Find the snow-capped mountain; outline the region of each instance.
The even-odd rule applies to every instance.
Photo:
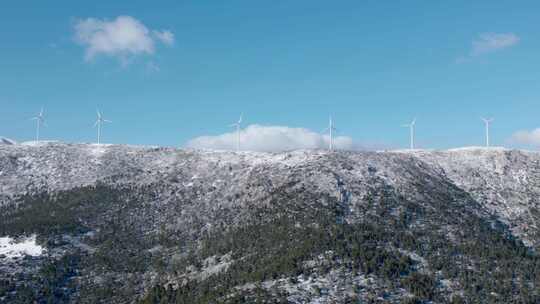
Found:
[[[0,183],[3,203],[8,203],[13,196],[46,191],[66,190],[79,186],[92,185],[99,181],[107,183],[145,185],[164,182],[168,178],[177,178],[176,174],[189,172],[183,183],[174,187],[188,187],[196,181],[202,182],[209,179],[213,185],[228,179],[227,166],[239,167],[246,174],[253,170],[264,168],[277,171],[324,162],[333,162],[346,156],[350,162],[350,166],[358,169],[351,172],[353,178],[360,180],[366,179],[364,167],[378,167],[376,175],[395,185],[403,183],[405,178],[388,161],[416,162],[417,166],[431,170],[435,175],[448,179],[457,186],[468,192],[489,211],[511,226],[516,234],[529,242],[527,233],[539,228],[530,215],[530,209],[540,209],[540,153],[527,151],[477,147],[455,149],[443,151],[422,151],[356,152],[296,151],[284,153],[272,153],[180,150],[168,148],[116,145],[66,144],[52,142],[35,145],[0,147]],[[335,185],[323,185],[329,193],[336,192]]]
[[[223,304],[238,298],[248,302],[257,294],[291,303],[318,303],[343,302],[350,298],[368,300],[384,293],[384,301],[399,303],[408,300],[446,302],[460,298],[471,300],[476,295],[505,301],[509,299],[536,299],[527,284],[535,284],[533,263],[540,263],[536,250],[539,240],[540,153],[514,150],[473,148],[437,151],[350,152],[298,151],[275,153],[201,151],[117,145],[45,143],[38,145],[0,146],[0,190],[3,215],[0,219],[0,237],[37,236],[44,253],[27,267],[28,261],[14,263],[12,259],[0,259],[0,270],[38,269],[47,265],[71,269],[58,286],[68,300],[132,302],[183,297],[192,301],[210,297]],[[490,275],[499,275],[505,283],[509,267],[515,269],[513,276],[519,277],[521,289],[492,295],[498,287],[489,285]],[[40,298],[43,278],[34,271],[27,280]],[[8,276],[3,279],[14,284],[13,290],[24,291],[16,277]],[[470,289],[470,277],[475,279],[482,292]],[[64,285],[70,280],[79,282],[73,286]],[[106,289],[115,287],[114,295]]]

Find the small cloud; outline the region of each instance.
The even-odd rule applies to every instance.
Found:
[[[170,45],[174,39],[174,35],[169,31],[151,31],[140,21],[130,16],[120,16],[111,21],[104,19],[89,18],[77,21],[74,27],[76,41],[85,48],[85,58],[88,62],[99,55],[103,55],[117,58],[124,64],[129,62],[135,56],[144,54],[151,55],[155,53],[155,40]],[[159,32],[159,35],[154,34]]]
[[[512,136],[511,141],[515,143],[528,145],[535,146],[540,146],[540,128],[535,129],[530,131],[526,130],[522,130],[515,132]]]
[[[479,35],[478,39],[472,42],[472,49],[469,56],[478,56],[484,54],[494,52],[503,49],[511,47],[519,43],[520,39],[518,36],[512,33],[484,33]]]
[[[158,40],[167,45],[169,45],[169,46],[174,44],[174,34],[170,31],[166,30],[162,31],[158,31],[154,30],[153,33],[153,34]]]
[[[274,152],[302,149],[326,149],[329,145],[329,136],[320,134],[304,128],[294,128],[283,126],[271,126],[251,125],[240,131],[240,144],[241,150],[249,151]],[[215,136],[205,136],[194,138],[187,143],[185,147],[199,149],[230,150],[236,150],[237,135],[235,131]],[[334,138],[334,147],[337,149],[349,150],[355,148],[352,138],[345,136],[338,136]]]

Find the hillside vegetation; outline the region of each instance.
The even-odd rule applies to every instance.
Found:
[[[538,156],[531,152],[474,150],[438,152],[394,153],[318,152],[301,151],[281,154],[178,151],[170,149],[146,149],[121,146],[90,147],[57,144],[41,147],[1,147],[0,163],[3,204],[0,208],[0,236],[20,237],[34,235],[46,251],[42,256],[14,259],[0,256],[0,302],[11,303],[217,303],[379,303],[540,303],[540,261],[537,228]]]

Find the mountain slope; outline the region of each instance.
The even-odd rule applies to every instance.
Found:
[[[536,247],[540,246],[540,154],[535,152],[499,149],[495,148],[488,149],[484,148],[470,148],[428,153],[420,152],[415,155],[436,168],[440,168],[442,174],[448,177],[455,184],[469,193],[497,218],[509,226],[514,234],[522,239],[527,245]]]
[[[248,153],[208,152],[123,146],[69,145],[56,143],[35,147],[19,145],[0,147],[0,183],[3,204],[0,225],[0,235],[13,237],[37,235],[37,242],[46,248],[44,255],[21,259],[1,258],[0,266],[0,301],[23,303],[29,299],[90,303],[101,301],[123,303],[139,302],[208,303],[280,302],[287,303],[343,303],[362,299],[367,302],[458,302],[462,300],[495,303],[538,301],[540,259],[531,244],[537,244],[539,238],[530,230],[516,229],[534,221],[538,154],[517,151],[479,150],[401,153],[297,151],[288,153]],[[503,212],[515,207],[519,212]]]

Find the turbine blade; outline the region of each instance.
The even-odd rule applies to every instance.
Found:
[[[494,118],[489,118],[485,119],[487,118],[483,118],[481,119],[485,122],[484,123],[488,124],[494,121]]]

